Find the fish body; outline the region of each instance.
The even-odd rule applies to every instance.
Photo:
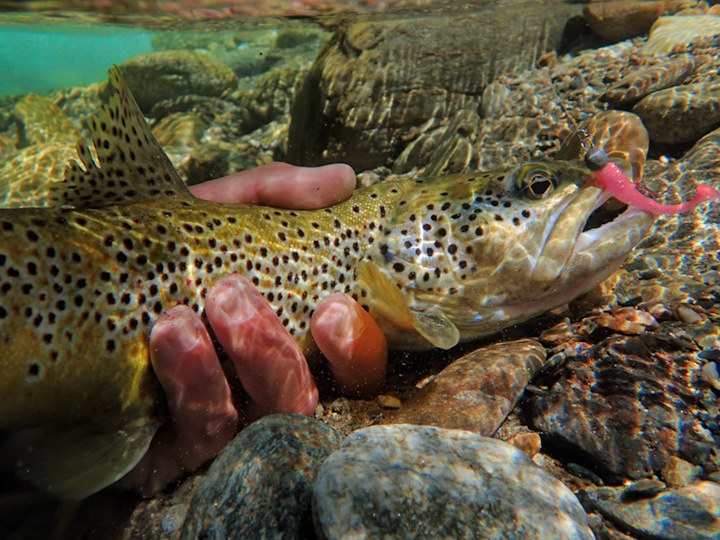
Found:
[[[183,302],[201,313],[208,288],[216,279],[233,271],[246,275],[265,296],[308,355],[316,350],[309,332],[309,319],[318,303],[331,292],[345,292],[356,298],[379,323],[393,349],[450,348],[458,342],[492,333],[555,307],[589,290],[615,271],[648,230],[655,217],[630,209],[606,219],[593,217],[608,198],[593,182],[592,173],[580,162],[530,163],[504,170],[424,180],[404,179],[358,190],[349,201],[320,211],[294,211],[243,205],[222,205],[193,198],[154,139],[117,69],[109,75],[117,93],[90,124],[94,149],[78,144],[79,163],[69,164],[65,181],[54,186],[49,209],[0,209],[0,396],[0,430],[47,426],[83,436],[58,438],[22,464],[27,477],[65,498],[82,498],[123,476],[143,454],[163,416],[162,395],[149,363],[148,335],[155,318],[172,306]],[[54,456],[77,455],[84,437],[93,437],[93,450],[80,459],[62,459],[63,468],[47,466]],[[79,471],[86,473],[80,480],[67,480]]]

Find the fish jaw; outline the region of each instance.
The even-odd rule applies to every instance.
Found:
[[[532,278],[546,292],[524,302],[510,304],[499,308],[489,314],[490,318],[522,321],[570,301],[591,290],[618,270],[629,254],[647,234],[655,220],[655,216],[631,207],[626,209],[611,221],[596,228],[583,229],[590,215],[610,199],[609,195],[596,188],[587,187],[579,198],[579,206],[584,210],[572,219],[564,219],[556,226],[565,229],[564,241],[560,240],[568,250],[559,250],[558,257],[553,259],[544,249],[542,258],[543,264],[539,274],[534,272]],[[542,286],[553,283],[549,289]]]
[[[475,316],[466,327],[472,328],[474,322],[481,321],[498,330],[509,325],[526,320],[572,300],[591,290],[618,270],[629,254],[647,234],[655,220],[655,216],[631,207],[625,209],[621,212],[605,210],[605,205],[611,198],[610,194],[592,185],[587,178],[580,187],[568,186],[570,193],[545,223],[549,227],[536,264],[523,281],[527,292],[516,292],[514,297],[499,298],[495,305],[482,305]],[[588,221],[606,212],[606,217],[599,220],[596,227]]]
[[[491,334],[565,303],[590,290],[618,269],[628,254],[640,241],[653,223],[653,217],[629,208],[620,214],[607,212],[604,206],[610,197],[595,185],[592,173],[581,162],[526,163],[516,168],[474,175],[461,175],[429,183],[394,215],[385,243],[380,243],[369,257],[380,265],[387,279],[401,286],[411,313],[450,321],[459,331],[459,340],[467,340]],[[384,326],[391,348],[418,348],[412,341],[412,328]]]

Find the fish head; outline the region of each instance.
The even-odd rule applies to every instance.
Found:
[[[432,314],[457,328],[459,340],[490,334],[565,303],[590,290],[614,272],[649,230],[654,218],[643,212],[619,205],[595,183],[591,171],[579,161],[552,162],[531,162],[501,171],[445,177],[425,184],[403,204],[386,236],[384,255],[386,271],[405,293],[410,311],[415,314]]]

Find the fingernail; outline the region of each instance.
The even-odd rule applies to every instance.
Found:
[[[356,315],[355,309],[351,302],[342,297],[341,299],[334,301],[333,305],[328,309],[327,316],[333,318],[335,322],[333,334],[338,340],[352,341],[358,338],[362,333],[364,326],[361,320]]]
[[[229,279],[220,285],[222,287],[216,294],[216,301],[220,309],[228,318],[237,323],[241,323],[246,321],[253,317],[257,312],[258,307],[254,298],[243,284],[236,279]]]
[[[201,340],[200,330],[194,322],[190,320],[176,320],[169,323],[169,327],[166,335],[165,340],[169,348],[178,353],[186,352],[195,348]]]

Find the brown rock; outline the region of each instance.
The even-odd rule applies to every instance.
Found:
[[[628,307],[614,309],[610,313],[604,312],[594,318],[597,325],[607,329],[622,333],[628,335],[635,335],[657,327],[657,322],[649,313],[636,309]]]
[[[207,54],[185,50],[157,52],[138,56],[123,63],[120,67],[127,84],[141,109],[147,114],[156,103],[191,94],[201,96],[222,96],[230,92],[237,84],[236,76],[229,67]]]
[[[544,363],[546,358],[546,351],[536,340],[525,339],[495,344],[474,351],[453,362],[404,404],[400,410],[385,417],[383,423],[408,423],[469,430],[484,435],[492,435],[515,405],[528,383]]]
[[[714,418],[712,407],[698,401],[694,383],[702,362],[688,347],[680,349],[681,343],[657,336],[672,335],[666,328],[635,336],[612,336],[566,363],[561,375],[546,392],[531,399],[528,416],[530,427],[543,433],[543,445],[546,450],[564,455],[567,460],[583,459],[605,482],[614,483],[627,478],[638,480],[659,473],[673,455],[710,470],[717,469],[717,442],[713,433],[702,424],[706,417]]]
[[[541,449],[541,439],[540,435],[534,432],[519,432],[506,441],[519,449],[531,458],[535,456]]]
[[[610,41],[619,41],[648,33],[652,25],[660,16],[674,13],[687,6],[688,2],[681,0],[679,1],[666,1],[648,2],[644,1],[622,2],[613,1],[592,3],[585,6],[583,10],[583,15],[593,32]]]
[[[558,46],[565,23],[579,8],[562,3],[534,4],[513,1],[503,2],[518,9],[494,8],[482,13],[361,21],[341,26],[316,60],[293,105],[287,160],[295,163],[314,164],[341,161],[348,163],[358,171],[392,164],[408,145],[427,131],[441,129],[453,119],[458,111],[477,111],[484,87],[498,74],[531,67],[543,53]]]
[[[667,485],[674,488],[687,486],[698,479],[700,468],[676,456],[671,456],[661,471],[661,476]]]

